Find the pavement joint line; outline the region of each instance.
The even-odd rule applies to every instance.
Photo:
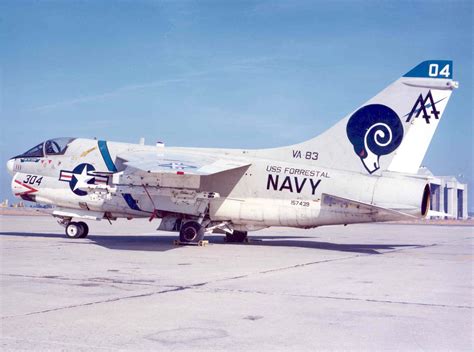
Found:
[[[88,302],[79,304],[75,304],[59,307],[47,309],[39,311],[31,312],[25,314],[5,316],[0,318],[1,320],[5,320],[5,319],[22,317],[41,314],[70,309],[89,306],[106,303],[116,302],[118,301],[130,299],[147,297],[155,295],[186,290],[192,288],[192,286],[178,286],[174,288],[166,290],[156,291],[145,293],[132,295],[113,298],[108,299],[99,301]]]
[[[254,275],[265,274],[288,270],[318,264],[322,264],[330,262],[339,261],[350,259],[371,256],[375,254],[370,254],[362,253],[356,255],[343,257],[311,262],[297,264],[290,266],[279,268],[265,270],[254,273],[252,273],[225,278],[215,280],[208,283],[214,283],[227,281],[250,277],[250,276]],[[388,250],[378,254],[390,254],[390,253],[403,251],[415,249],[424,248],[434,247],[440,245],[437,243],[432,244],[424,245],[416,245],[411,247],[397,248],[392,250]],[[471,308],[473,307],[465,306],[467,307],[461,306],[464,308]]]
[[[7,336],[0,336],[0,340],[12,340],[16,341],[32,343],[38,348],[37,344],[45,344],[56,345],[73,348],[74,347],[78,348],[97,349],[112,351],[111,350],[117,351],[115,350],[122,350],[123,352],[123,349],[107,347],[98,346],[94,345],[93,346],[85,344],[71,343],[57,341],[47,340],[48,341],[40,340],[42,341],[35,340],[31,340],[23,338],[19,338]]]
[[[322,264],[336,261],[340,261],[357,258],[371,256],[376,254],[360,253],[360,254],[349,256],[337,258],[323,260],[311,262],[297,264],[290,266],[280,268],[272,269],[261,271],[255,274],[264,274],[281,271],[303,267],[318,264]],[[380,253],[377,255],[383,255],[391,253],[414,249],[424,248],[431,247],[439,245],[435,243],[436,244],[422,245],[415,245],[411,247],[400,248],[396,248],[392,250],[388,250]],[[221,280],[225,281],[226,279]]]
[[[359,255],[348,256],[340,258],[329,259],[311,262],[295,264],[295,265],[284,267],[266,270],[258,272],[257,274],[265,274],[282,271],[292,269],[318,264],[322,264],[336,261],[340,261],[350,259],[357,258],[363,256],[368,256],[373,254],[357,254]]]
[[[201,291],[211,291],[218,292],[222,291],[226,292],[249,293],[259,294],[263,295],[280,296],[297,297],[306,298],[329,299],[335,300],[354,301],[361,301],[373,303],[384,303],[395,304],[408,305],[421,306],[436,307],[445,308],[468,309],[473,309],[473,306],[455,305],[451,305],[431,303],[411,302],[404,301],[384,300],[366,298],[344,297],[333,296],[317,295],[293,294],[285,293],[277,294],[263,291],[253,290],[231,289],[219,288],[209,290],[211,289],[201,289]]]
[[[35,250],[40,249],[43,247],[35,246],[6,246],[3,242],[2,244],[0,247],[0,249],[5,250],[24,249],[30,249]],[[62,248],[70,245],[68,244],[64,243],[66,244],[56,244],[53,246],[49,246],[50,248],[52,247],[59,248],[57,249]],[[3,241],[3,237],[2,240]]]
[[[227,281],[240,279],[249,277],[255,275],[272,273],[282,271],[304,267],[317,264],[322,264],[330,262],[340,261],[357,258],[371,256],[374,254],[361,253],[361,254],[337,258],[323,260],[311,262],[295,264],[295,265],[280,268],[270,269],[252,273],[230,277],[219,279],[199,285],[203,286],[209,283],[214,283]],[[413,247],[398,248],[380,253],[378,254],[385,254],[407,250],[414,249],[432,247],[439,245],[435,243],[435,244],[413,246]],[[190,288],[195,288],[197,285],[192,285],[194,286]]]
[[[111,284],[135,285],[139,286],[162,287],[166,287],[170,288],[173,287],[177,287],[177,285],[165,285],[155,284],[143,282],[139,282],[123,280],[108,280],[105,278],[86,278],[82,279],[78,278],[79,279],[60,277],[55,277],[47,275],[43,276],[28,275],[16,274],[8,274],[0,273],[0,276],[26,278],[30,279],[66,281],[73,281],[98,283]]]

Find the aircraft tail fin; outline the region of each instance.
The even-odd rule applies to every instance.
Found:
[[[402,142],[394,154],[390,164],[387,168],[389,171],[413,173],[417,173],[444,112],[453,90],[458,87],[458,82],[452,80],[453,70],[453,66],[452,61],[425,61],[417,66],[402,77],[402,84],[410,90],[410,104],[413,104],[410,109],[401,117],[405,132]],[[414,104],[412,98],[413,96],[417,97]]]
[[[453,61],[441,60],[430,60],[422,62],[331,128],[317,137],[305,142],[291,146],[274,150],[273,156],[277,150],[280,154],[279,158],[306,159],[311,164],[372,174],[386,170],[395,172],[416,174],[421,164],[453,90],[458,87],[458,83],[452,80],[453,74]]]

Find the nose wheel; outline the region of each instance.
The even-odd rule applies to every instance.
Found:
[[[88,235],[89,231],[88,225],[84,222],[80,221],[82,222],[69,222],[65,229],[66,236],[69,238],[84,238]]]

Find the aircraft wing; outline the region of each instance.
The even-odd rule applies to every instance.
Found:
[[[121,178],[117,183],[114,178],[114,183],[137,185],[138,184],[145,184],[153,186],[184,188],[199,188],[201,177],[250,166],[252,164],[247,160],[234,158],[230,158],[216,154],[206,154],[183,152],[166,152],[131,152],[118,155],[118,157],[124,167],[119,176]]]
[[[134,169],[136,173],[164,173],[179,174],[204,175],[208,175],[230,170],[241,167],[251,165],[248,161],[223,158],[217,155],[181,153],[165,153],[161,154],[146,152],[135,152],[117,156],[124,160],[124,165],[131,169]]]

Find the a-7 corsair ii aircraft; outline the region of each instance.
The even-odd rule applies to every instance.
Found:
[[[123,143],[77,138],[59,138],[49,140],[8,161],[7,168],[13,176],[12,192],[25,200],[56,206],[52,213],[66,229],[66,236],[73,238],[84,238],[88,233],[88,227],[83,220],[91,220],[146,217],[162,219],[159,230],[178,231],[181,242],[198,242],[207,233],[216,232],[225,233],[228,241],[240,242],[246,240],[247,232],[273,226],[308,228],[324,225],[373,222],[425,216],[429,211],[430,191],[428,178],[416,175],[453,90],[459,84],[452,80],[452,61],[424,61],[318,137],[302,143],[280,148],[254,150],[182,148]]]

